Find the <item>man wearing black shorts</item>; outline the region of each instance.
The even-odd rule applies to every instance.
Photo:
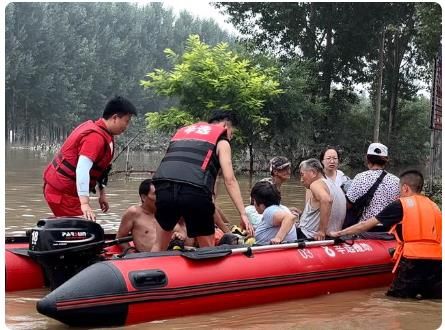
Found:
[[[221,170],[228,193],[240,214],[241,219],[240,226],[247,231],[248,235],[253,235],[253,228],[246,216],[239,186],[234,174],[232,166],[230,141],[232,137],[233,125],[237,124],[234,114],[230,111],[215,110],[208,123],[200,122],[179,129],[172,138],[166,153],[153,177],[153,181],[156,188],[156,217],[158,224],[156,241],[152,249],[153,252],[166,250],[174,227],[182,216],[186,225],[188,237],[197,238],[200,247],[214,246],[214,220],[215,206],[213,202],[214,186],[218,174]]]
[[[330,233],[329,236],[334,237],[361,233],[370,229],[379,224],[393,228],[389,231],[394,234],[398,243],[394,259],[396,263],[393,271],[396,275],[387,293],[388,296],[403,298],[441,299],[442,247],[441,235],[442,231],[442,217],[441,212],[435,203],[421,194],[424,182],[422,174],[414,170],[403,172],[400,178],[400,192],[401,198],[390,204],[374,217],[340,231]]]

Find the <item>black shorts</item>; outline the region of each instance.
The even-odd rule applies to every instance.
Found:
[[[406,298],[440,299],[442,296],[442,262],[439,260],[421,260],[407,259],[402,257],[398,266],[395,277],[391,285],[386,294],[393,297]]]
[[[167,231],[172,231],[181,217],[183,217],[186,225],[187,232],[187,236],[193,238],[199,236],[206,236],[214,234],[214,217],[215,207],[213,203],[211,194],[201,188],[189,184],[183,183],[167,182],[154,182],[156,193],[156,210],[155,217],[161,228]]]

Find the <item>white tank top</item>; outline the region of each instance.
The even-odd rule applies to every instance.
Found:
[[[340,187],[339,187],[331,180],[323,178],[322,180],[327,186],[329,190],[332,201],[333,201],[327,230],[328,232],[341,230],[346,213],[346,199],[344,194]],[[311,204],[312,196],[310,200],[307,202],[300,220],[299,226],[306,237],[313,238],[319,228],[320,218],[320,208],[313,208]]]

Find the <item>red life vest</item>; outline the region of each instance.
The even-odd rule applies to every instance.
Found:
[[[393,226],[390,232],[394,234],[398,244],[393,258],[396,262],[395,270],[402,256],[408,259],[419,259],[442,260],[442,223],[442,214],[436,204],[426,197],[421,195],[415,195],[413,196],[400,198],[403,210],[403,217],[400,223]],[[396,228],[401,225],[403,241],[398,234]]]
[[[74,196],[77,196],[76,181],[76,168],[79,156],[79,152],[81,147],[80,143],[83,137],[93,132],[97,133],[103,138],[95,140],[97,144],[103,145],[103,153],[97,157],[90,171],[90,189],[94,188],[98,179],[103,173],[112,161],[113,153],[111,147],[113,143],[113,136],[107,130],[103,119],[100,119],[95,122],[91,120],[83,123],[76,127],[68,137],[62,146],[61,150],[56,154],[52,162],[45,168],[43,177],[45,183],[50,185],[60,192]]]
[[[214,186],[220,167],[219,160],[216,154],[216,145],[219,140],[225,136],[227,132],[225,128],[220,125],[214,124],[210,124],[203,122],[184,127],[178,130],[171,140],[166,153],[153,177],[154,181],[165,181],[182,182],[194,185],[205,189],[213,193]]]

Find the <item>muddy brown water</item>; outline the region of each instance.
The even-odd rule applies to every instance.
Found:
[[[385,295],[386,288],[379,288],[339,293],[307,299],[289,301],[221,312],[163,320],[117,328],[115,329],[371,329],[438,329],[442,324],[442,305],[440,300],[429,300],[425,301],[388,299]],[[42,169],[51,159],[52,155],[45,152],[7,147],[5,157],[5,234],[10,235],[19,235],[32,226],[40,219],[51,215],[42,195]],[[69,329],[65,325],[37,313],[34,305],[49,290],[39,289],[5,293],[5,322],[7,327],[11,329]],[[104,228],[106,232],[114,232],[117,228],[122,213],[128,206],[138,203],[137,189],[140,181],[150,176],[143,174],[138,174],[127,178],[121,175],[111,176],[108,191],[110,210],[107,214],[98,213],[98,221]],[[303,207],[304,190],[294,177],[289,184],[283,185],[283,201],[285,205]],[[218,204],[233,223],[238,223],[239,219],[223,186],[218,189]],[[142,164],[136,168],[154,169],[160,158],[160,154],[143,154],[136,153],[130,154],[133,163]],[[238,177],[244,199],[247,205],[251,183],[247,177]],[[93,205],[97,206],[97,201],[93,201]]]

